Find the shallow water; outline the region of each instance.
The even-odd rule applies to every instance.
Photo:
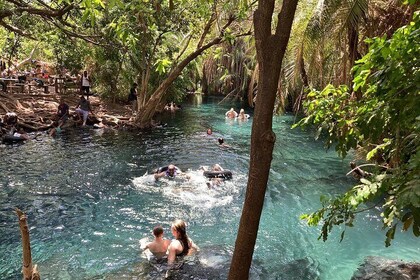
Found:
[[[189,225],[188,233],[201,248],[200,254],[188,262],[174,279],[226,279],[246,188],[252,118],[244,122],[226,120],[223,115],[230,107],[212,102],[204,104],[198,102],[184,106],[184,110],[164,116],[167,126],[145,132],[135,133],[80,129],[69,131],[54,140],[45,136],[41,140],[15,146],[0,146],[0,181],[0,279],[21,279],[21,245],[18,223],[13,208],[18,207],[28,214],[34,263],[38,264],[43,279],[159,279],[164,275],[157,267],[149,264],[139,251],[139,240],[149,235],[155,224],[162,224],[169,235],[169,224],[176,218],[186,219]],[[381,223],[376,209],[360,216],[355,223],[356,227],[347,229],[344,242],[338,243],[340,231],[333,232],[328,242],[317,241],[318,229],[308,227],[297,217],[320,206],[319,197],[323,194],[332,195],[341,193],[355,182],[344,175],[348,172],[348,162],[339,160],[334,151],[325,152],[321,142],[314,142],[311,134],[297,129],[291,130],[293,116],[274,117],[274,129],[277,139],[250,279],[349,279],[366,256],[373,255],[419,262],[419,243],[411,234],[398,233],[390,249],[384,247],[384,232],[380,231]],[[217,162],[234,173],[234,178],[216,189],[208,189],[203,178],[197,170],[201,166],[209,166]],[[162,179],[156,183],[150,174],[153,169],[172,162],[192,175],[191,181]],[[229,147],[219,148],[216,138],[223,136]],[[206,127],[214,128],[213,138],[205,135]]]

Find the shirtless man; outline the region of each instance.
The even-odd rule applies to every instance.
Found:
[[[154,236],[154,240],[153,241],[146,244],[142,249],[144,250],[149,249],[152,254],[157,258],[162,258],[167,255],[166,254],[169,245],[170,245],[171,241],[163,238],[164,232],[162,227],[160,226],[156,226],[153,230],[152,232]]]

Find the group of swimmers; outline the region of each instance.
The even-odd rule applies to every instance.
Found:
[[[209,170],[205,167],[200,167],[200,170],[203,171],[203,175],[211,180],[205,183],[207,184],[208,188],[212,188],[212,187],[220,185],[226,179],[231,179],[232,176],[230,171],[225,170],[218,164],[214,164]],[[181,171],[178,167],[173,164],[169,164],[167,167],[159,168],[154,174],[155,181],[159,179],[159,178],[166,177],[170,179],[174,179],[176,177],[182,177],[188,180],[192,177],[191,176]]]
[[[199,251],[199,248],[187,234],[186,229],[186,223],[182,220],[179,219],[174,221],[171,225],[171,232],[174,238],[172,241],[164,238],[164,231],[161,225],[155,227],[152,232],[154,239],[150,242],[141,246],[141,250],[149,250],[153,255],[157,259],[162,259],[167,257],[168,263],[170,266],[174,265],[177,257],[181,257],[194,254],[195,252]]]
[[[248,113],[247,115],[244,110],[245,109],[240,109],[239,114],[233,109],[235,108],[231,108],[230,110],[225,113],[226,118],[232,119],[245,120],[249,118],[250,117]]]

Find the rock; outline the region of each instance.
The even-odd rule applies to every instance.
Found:
[[[401,261],[391,260],[373,256],[370,256],[365,259],[365,261],[358,269],[350,280],[409,280],[420,279],[420,263],[409,263]]]

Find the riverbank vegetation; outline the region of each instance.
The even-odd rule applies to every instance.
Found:
[[[76,75],[86,68],[92,75],[94,87],[101,99],[120,104],[126,102],[130,86],[135,82],[139,85],[138,94],[138,110],[133,122],[140,129],[151,125],[154,117],[169,102],[180,102],[190,93],[223,95],[224,101],[239,100],[255,108],[252,133],[250,171],[247,196],[236,246],[248,246],[234,253],[232,279],[246,279],[244,267],[250,264],[258,227],[264,196],[276,136],[271,129],[272,114],[287,111],[306,115],[297,125],[318,127],[318,136],[327,141],[327,147],[335,147],[341,157],[354,156],[368,166],[371,176],[362,176],[360,183],[342,196],[331,200],[322,200],[322,209],[304,217],[312,225],[323,223],[321,236],[325,241],[334,225],[353,226],[356,214],[370,207],[381,207],[388,246],[400,223],[403,230],[411,230],[415,236],[420,236],[419,121],[419,28],[418,1],[349,0],[345,1],[304,1],[284,0],[281,4],[271,0],[249,1],[121,1],[82,0],[77,3],[69,0],[57,1],[0,1],[0,50],[5,72],[29,68],[40,61],[50,65],[49,71],[59,74],[65,72]]]
[[[323,200],[323,208],[312,214],[303,216],[311,226],[323,222],[321,237],[326,240],[333,226],[342,224],[346,227],[353,226],[355,215],[368,207],[380,207],[384,226],[387,230],[386,237],[386,246],[390,245],[398,226],[405,231],[411,229],[415,236],[420,236],[420,151],[419,147],[420,109],[420,98],[419,93],[420,77],[418,56],[420,56],[420,14],[416,11],[412,23],[397,30],[391,38],[381,37],[367,40],[369,47],[368,53],[357,61],[353,69],[354,77],[352,89],[346,85],[336,87],[329,85],[320,91],[312,90],[308,95],[305,105],[307,116],[296,125],[316,124],[319,135],[325,135],[325,140],[328,147],[334,145],[340,156],[345,157],[352,149],[372,167],[372,173],[362,177],[359,184],[340,197],[332,200]]]

